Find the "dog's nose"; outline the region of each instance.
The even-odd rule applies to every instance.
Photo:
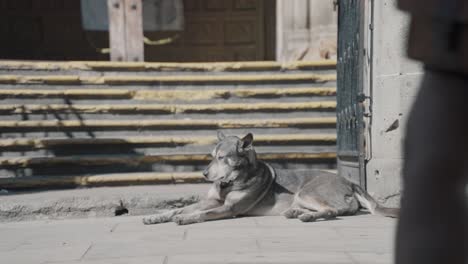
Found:
[[[208,170],[209,169],[205,169],[203,172],[204,177],[207,177],[209,173]]]

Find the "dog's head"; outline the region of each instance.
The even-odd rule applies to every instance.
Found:
[[[204,170],[203,174],[208,181],[220,181],[227,182],[235,180],[240,175],[251,170],[256,168],[257,166],[256,154],[252,144],[253,142],[253,135],[250,133],[242,138],[234,136],[225,136],[222,132],[218,132],[218,137],[219,141],[211,154],[213,158],[208,167]]]

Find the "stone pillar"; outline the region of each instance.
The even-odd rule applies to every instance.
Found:
[[[315,0],[310,0],[310,49],[308,53],[305,57],[305,59],[313,60],[318,59],[336,59],[337,41],[337,11],[334,7],[333,1]]]
[[[306,60],[329,59],[336,59],[337,21],[337,13],[334,9],[333,0],[296,0],[292,1],[282,0],[277,0],[277,61],[283,61]]]

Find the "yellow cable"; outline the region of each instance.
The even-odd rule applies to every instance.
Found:
[[[179,38],[179,35],[178,34],[171,37],[162,39],[154,41],[144,36],[144,39],[143,37],[144,44],[152,46],[164,45],[172,43],[177,39]],[[89,39],[87,35],[86,38],[86,39],[89,44],[96,50],[96,52],[103,54],[110,54],[111,49],[109,48],[99,48],[94,45]]]
[[[149,39],[150,38],[144,37],[144,43],[147,45],[155,46],[158,45],[164,45],[169,44],[173,42],[180,37],[179,36],[178,34],[171,37],[154,41]]]

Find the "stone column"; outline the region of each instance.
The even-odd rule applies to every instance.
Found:
[[[333,0],[296,0],[292,1],[282,0],[277,0],[277,61],[283,61],[306,60],[329,59],[336,59],[337,19],[337,13],[334,9]]]
[[[334,7],[333,1],[329,0],[326,1],[322,0],[310,0],[310,34],[309,32],[310,40],[310,49],[305,58],[310,60],[321,59],[336,59],[337,41],[337,11]]]

